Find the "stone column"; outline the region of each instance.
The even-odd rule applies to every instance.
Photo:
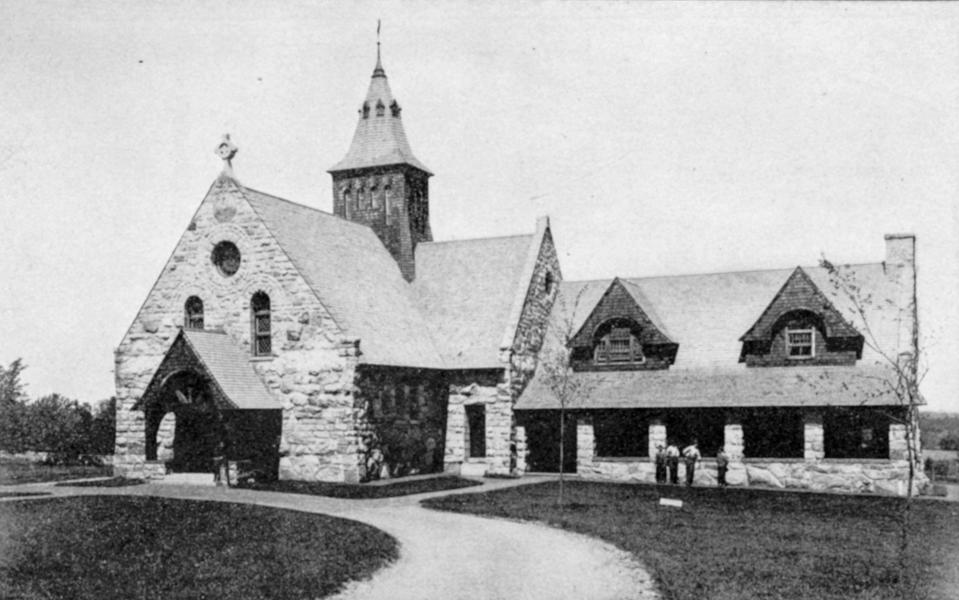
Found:
[[[667,433],[665,424],[663,420],[659,418],[653,418],[648,425],[648,455],[651,459],[655,460],[656,450],[658,445],[666,446],[667,438]]]
[[[813,411],[804,412],[804,457],[807,462],[816,462],[821,461],[824,457],[824,434],[823,417],[821,413]]]
[[[452,385],[448,401],[448,409],[445,439],[444,462],[444,471],[458,474],[466,456],[466,445],[467,427],[465,409],[463,402],[464,398]]]
[[[522,474],[526,472],[527,468],[527,441],[525,427],[521,425],[516,425],[514,429],[514,441],[516,449],[516,474]]]
[[[889,459],[897,461],[908,461],[909,456],[906,435],[906,425],[901,423],[890,423],[888,433]]]
[[[169,462],[174,460],[174,444],[176,421],[175,413],[171,411],[165,414],[160,422],[156,435],[156,447],[157,451],[156,460],[162,462]]]
[[[577,469],[591,468],[594,460],[594,430],[591,417],[587,416],[580,416],[576,422],[577,463]]]
[[[724,428],[724,448],[729,459],[729,463],[726,478],[727,485],[734,486],[743,486],[748,484],[747,470],[744,461],[744,434],[741,422],[741,415],[735,412],[729,412],[726,416],[726,422]]]

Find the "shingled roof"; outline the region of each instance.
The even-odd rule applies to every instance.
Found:
[[[257,410],[282,409],[281,403],[270,394],[252,367],[248,352],[222,331],[196,330],[183,329],[175,338],[137,405],[148,404],[158,397],[165,379],[179,370],[185,361],[204,374],[209,382],[214,402],[220,407],[226,409]]]
[[[244,195],[335,321],[347,334],[360,339],[361,362],[369,364],[426,368],[442,368],[444,363],[431,339],[426,322],[419,310],[410,286],[403,278],[398,266],[372,229],[318,210],[244,187]]]
[[[815,395],[804,392],[800,385],[807,367],[748,367],[738,362],[741,348],[740,336],[754,324],[793,273],[792,269],[622,279],[642,295],[642,308],[655,315],[680,349],[669,371],[620,372],[576,375],[605,382],[591,396],[591,406],[609,402],[632,403],[636,406],[668,404],[682,407],[684,402],[696,402],[694,395],[736,405],[773,404],[780,402],[816,402]],[[864,315],[877,345],[891,355],[908,350],[909,341],[902,334],[901,320],[911,318],[906,299],[910,283],[903,265],[872,263],[839,267],[871,299]],[[572,323],[574,332],[580,328],[611,283],[605,280],[563,282],[550,321],[550,331]],[[853,389],[878,391],[870,370],[883,362],[883,358],[867,345],[856,367],[840,368],[808,367],[810,374],[831,372],[830,387],[820,387],[820,391]],[[858,331],[867,331],[863,318],[852,311],[851,300],[836,290],[825,267],[803,267],[803,271],[829,301]],[[555,403],[541,382],[541,369],[518,401],[517,408],[547,408]],[[547,344],[558,344],[556,335],[547,335]],[[818,401],[837,401],[827,393]],[[798,400],[788,400],[789,393],[795,393]]]
[[[433,175],[413,154],[406,136],[400,114],[400,108],[392,94],[386,75],[378,56],[377,61],[355,132],[348,152],[342,160],[328,170],[332,173],[340,171],[378,166],[405,164],[410,165],[428,174]]]
[[[573,376],[586,383],[581,389],[589,390],[585,397],[569,402],[566,409],[749,407],[772,406],[861,406],[890,404],[890,398],[877,392],[882,390],[877,378],[890,375],[889,371],[874,367],[771,367],[735,370],[706,370],[595,372],[580,372]],[[535,377],[514,407],[519,410],[560,408],[558,399],[546,386],[541,377]]]
[[[536,235],[516,236],[418,244],[416,254],[416,278],[412,284],[437,346],[444,357],[448,368],[469,369],[502,368],[498,352],[504,339],[504,331],[509,327],[517,294]]]

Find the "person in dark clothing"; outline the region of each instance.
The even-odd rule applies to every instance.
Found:
[[[665,452],[666,463],[669,474],[669,482],[674,485],[678,485],[678,468],[680,452],[675,443],[670,443]]]
[[[726,475],[728,468],[728,456],[725,452],[723,447],[721,446],[718,451],[716,456],[717,468],[717,483],[719,487],[724,488],[726,487]]]
[[[667,476],[666,455],[664,446],[661,444],[656,445],[655,462],[655,479],[657,484],[662,484],[666,483]]]

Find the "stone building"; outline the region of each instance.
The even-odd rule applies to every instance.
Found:
[[[904,463],[900,406],[875,383],[877,354],[864,332],[899,351],[913,338],[915,285],[913,237],[887,236],[889,255],[884,262],[847,268],[862,289],[882,308],[856,322],[821,268],[607,281],[564,282],[547,218],[540,219],[530,235],[438,242],[431,239],[429,169],[414,156],[403,128],[402,113],[378,58],[347,155],[332,168],[333,215],[241,185],[231,169],[236,149],[227,136],[216,150],[225,166],[204,197],[116,351],[117,408],[116,473],[158,479],[171,472],[211,471],[215,457],[223,456],[231,471],[285,479],[350,482],[442,471],[474,475],[503,475],[558,468],[559,406],[540,365],[552,344],[569,342],[572,376],[589,391],[569,407],[566,468],[591,477],[649,480],[652,448],[669,437],[685,441],[697,436],[706,455],[724,443],[733,459],[729,483],[900,491]]]

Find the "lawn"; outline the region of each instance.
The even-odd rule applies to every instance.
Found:
[[[248,505],[139,497],[97,496],[0,502],[0,523],[5,534],[0,537],[0,598],[68,598],[82,600],[191,598],[220,599],[310,599],[330,595],[350,580],[366,577],[398,556],[397,541],[380,530],[357,522],[320,515]]]
[[[244,484],[237,486],[249,489],[323,496],[350,499],[370,499],[392,497],[439,491],[449,490],[482,485],[478,482],[454,476],[435,477],[415,479],[400,479],[384,484],[356,484],[292,481],[278,481]]]
[[[547,522],[552,525],[602,538],[634,554],[653,573],[666,600],[799,599],[866,599],[955,600],[959,586],[959,504],[928,500],[914,501],[912,545],[905,561],[905,577],[899,582],[898,511],[901,500],[892,498],[791,493],[760,490],[663,488],[664,495],[685,501],[682,509],[659,507],[660,489],[650,486],[575,481],[567,483],[567,505],[561,510],[557,503],[557,484],[552,482],[479,494],[456,495],[423,501],[427,507],[452,511]]]
[[[3,460],[0,464],[0,485],[18,484],[57,481],[96,477],[109,477],[112,473],[112,467],[108,466],[47,466],[30,462]]]

